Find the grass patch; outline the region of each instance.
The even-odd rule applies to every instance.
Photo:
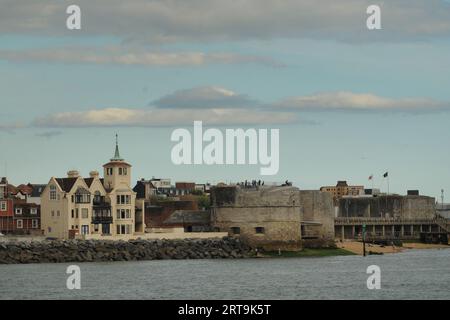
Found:
[[[356,255],[352,252],[344,249],[339,248],[333,249],[325,248],[327,249],[312,249],[306,248],[301,251],[281,251],[281,255],[276,251],[264,252],[264,256],[275,257],[293,257],[291,258],[298,257],[320,257],[333,256],[352,255]]]

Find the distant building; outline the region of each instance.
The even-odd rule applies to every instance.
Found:
[[[166,196],[171,194],[172,190],[171,180],[170,179],[156,178],[153,177],[153,178],[149,180],[153,186],[156,190],[156,195],[166,195]]]
[[[316,190],[310,191],[303,191],[291,186],[258,186],[254,187],[228,186],[215,186],[211,190],[211,215],[212,225],[216,231],[228,232],[232,236],[239,237],[254,247],[260,247],[266,250],[298,250],[302,248],[302,239],[334,239],[334,210],[332,198],[330,194]]]
[[[335,202],[345,196],[357,196],[364,195],[365,191],[364,186],[360,185],[349,186],[346,181],[338,181],[336,185],[337,186],[324,186],[320,188],[320,191],[331,193]]]
[[[14,225],[16,234],[26,234],[41,235],[42,233],[40,219],[40,205],[32,203],[27,203],[20,200],[16,200],[14,204]]]
[[[41,195],[46,186],[46,184],[32,184],[30,183],[26,186],[29,186],[31,189],[31,193],[29,193],[27,198],[27,202],[30,203],[40,204],[41,202]]]
[[[2,177],[0,181],[0,232],[4,234],[13,232],[15,228],[14,227],[14,207],[13,203],[14,199],[10,191],[10,186],[6,177]]]
[[[192,194],[196,189],[196,184],[193,182],[176,182],[175,187],[175,196],[180,196]]]
[[[115,156],[104,166],[104,178],[100,180],[98,172],[94,171],[90,173],[90,178],[82,178],[77,171],[69,171],[67,178],[51,178],[41,195],[41,211],[42,225],[45,235],[62,239],[73,238],[79,235],[88,238],[103,235],[119,236],[124,235],[132,235],[144,231],[143,210],[136,210],[135,204],[136,194],[130,187],[131,177],[131,166],[120,157],[118,145],[116,142]]]
[[[150,200],[151,198],[152,197],[157,195],[157,189],[150,180],[149,180],[142,179],[138,181],[133,189],[133,190],[137,195],[137,199],[141,199]]]

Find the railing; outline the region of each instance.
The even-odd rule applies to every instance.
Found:
[[[113,217],[111,216],[93,216],[92,219],[92,224],[109,224],[113,223]]]
[[[336,217],[335,220],[335,224],[339,225],[346,224],[404,224],[438,224],[438,218],[430,219],[413,219],[391,218],[373,218],[351,217]]]

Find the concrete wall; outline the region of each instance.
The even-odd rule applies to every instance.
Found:
[[[332,194],[315,190],[299,190],[301,209],[301,217],[303,229],[304,230],[303,237],[306,237],[310,232],[310,237],[324,238],[329,239],[334,239],[334,206]],[[308,223],[312,223],[309,226]]]
[[[146,240],[153,239],[157,240],[160,239],[203,239],[222,238],[228,236],[228,232],[172,232],[161,232],[138,234],[131,235],[127,234],[110,236],[105,236],[97,234],[84,235],[77,235],[75,239],[94,240],[121,240],[126,241],[140,239]]]
[[[218,230],[228,232],[233,236],[233,228],[239,228],[240,232],[238,236],[243,240],[255,247],[261,247],[267,250],[298,250],[301,248],[300,199],[298,189],[294,187],[272,187],[244,188],[227,186],[225,187],[216,187],[211,190],[212,210],[212,215],[213,227]],[[258,233],[256,228],[263,228],[263,233]]]
[[[424,196],[411,196],[389,195],[387,196],[353,198],[343,198],[339,200],[339,208],[338,217],[367,217],[378,218],[385,217],[407,219],[432,219],[435,215],[435,198]]]

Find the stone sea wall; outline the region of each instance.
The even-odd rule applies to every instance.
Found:
[[[60,240],[32,242],[20,242],[0,243],[0,264],[39,263],[89,262],[112,261],[127,261],[169,259],[203,259],[246,258],[255,256],[255,251],[250,247],[237,239],[226,237],[222,239],[194,239],[172,240],[142,240],[120,241],[90,240]]]

